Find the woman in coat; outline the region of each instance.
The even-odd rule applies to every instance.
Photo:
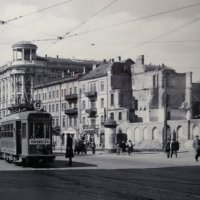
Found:
[[[73,139],[71,138],[69,133],[67,133],[67,139],[66,152],[65,157],[68,158],[69,158],[69,162],[68,165],[71,166],[72,166],[72,157],[74,157],[72,145],[73,145]]]
[[[200,156],[200,142],[199,137],[200,136],[196,135],[195,140],[193,142],[193,147],[195,150],[195,160],[198,161],[198,157]]]

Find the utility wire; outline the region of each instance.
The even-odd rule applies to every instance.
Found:
[[[93,15],[85,21],[80,24],[76,27],[67,33],[62,37],[58,37],[58,40],[57,40],[52,44],[46,48],[41,52],[43,52],[48,49],[60,40],[64,39],[65,36],[70,33],[84,24],[94,17],[101,12],[116,2],[118,0],[116,0],[112,2],[102,9]]]
[[[114,56],[124,53],[130,50],[134,49],[143,45],[151,42],[166,35],[167,35],[180,29],[187,26],[200,20],[200,18],[197,19],[192,21],[186,24],[181,26],[166,33],[154,38],[143,43],[134,47],[130,48],[118,53],[119,54],[115,54]]]
[[[40,33],[51,36],[58,37],[58,36],[47,33],[33,30],[33,29],[23,27],[11,24],[7,24],[7,25],[17,27],[23,29],[24,29],[35,32]]]
[[[160,15],[168,13],[173,12],[184,9],[200,5],[200,3],[196,3],[198,4],[195,4],[179,8],[175,9],[162,12],[151,15],[146,16],[131,20],[115,24],[99,28],[98,28],[91,30],[83,32],[78,33],[73,35],[70,35],[64,38],[73,37],[79,35],[81,35],[92,32],[98,31],[100,30],[109,28],[125,24],[130,23],[136,21],[138,21],[144,19],[149,18]]]
[[[63,37],[64,37],[78,28],[87,22],[94,17],[107,8],[116,2],[118,0],[116,0],[112,2],[102,9],[93,15],[85,21],[80,24],[76,27],[70,31],[66,33]]]
[[[24,15],[18,17],[5,21],[0,21],[1,24],[7,24],[8,22],[23,18],[24,17],[32,15],[36,13],[41,12],[48,9],[61,5],[67,3],[71,1],[75,1],[73,0],[67,0],[69,1],[65,1],[61,3],[57,4],[51,6],[37,11]]]

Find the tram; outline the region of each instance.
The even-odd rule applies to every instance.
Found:
[[[38,110],[34,110],[30,111],[26,110],[28,111],[24,111],[8,115],[1,119],[0,138],[0,149],[2,158],[11,163],[20,162],[32,164],[40,163],[53,162],[55,158],[52,151],[52,117],[49,113],[42,111]]]

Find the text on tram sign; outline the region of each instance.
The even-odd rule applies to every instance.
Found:
[[[50,139],[30,139],[29,142],[30,145],[34,145],[43,144],[50,144]]]

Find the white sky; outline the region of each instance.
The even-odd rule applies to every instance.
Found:
[[[152,63],[158,65],[163,63],[179,72],[184,72],[193,71],[193,82],[200,81],[200,20],[193,23],[156,40],[152,43],[148,43],[138,47],[135,47],[140,43],[145,42],[162,35],[170,31],[200,18],[200,4],[196,6],[173,12],[164,14],[109,28],[80,35],[79,33],[131,20],[182,7],[200,3],[200,0],[119,0],[68,35],[77,35],[58,42],[50,47],[53,41],[32,42],[38,46],[37,54],[41,56],[47,55],[52,57],[71,58],[100,60],[113,58],[116,59],[119,55],[123,59],[130,58],[135,61],[139,55],[144,55],[146,64]],[[28,41],[54,38],[58,36],[62,36],[82,23],[115,0],[75,0],[55,7],[11,22],[6,25],[0,25],[0,67],[12,59],[12,45],[20,41]],[[64,0],[0,0],[0,19],[5,21],[14,18],[31,13],[36,11],[66,1]],[[23,28],[16,27],[17,25]]]

